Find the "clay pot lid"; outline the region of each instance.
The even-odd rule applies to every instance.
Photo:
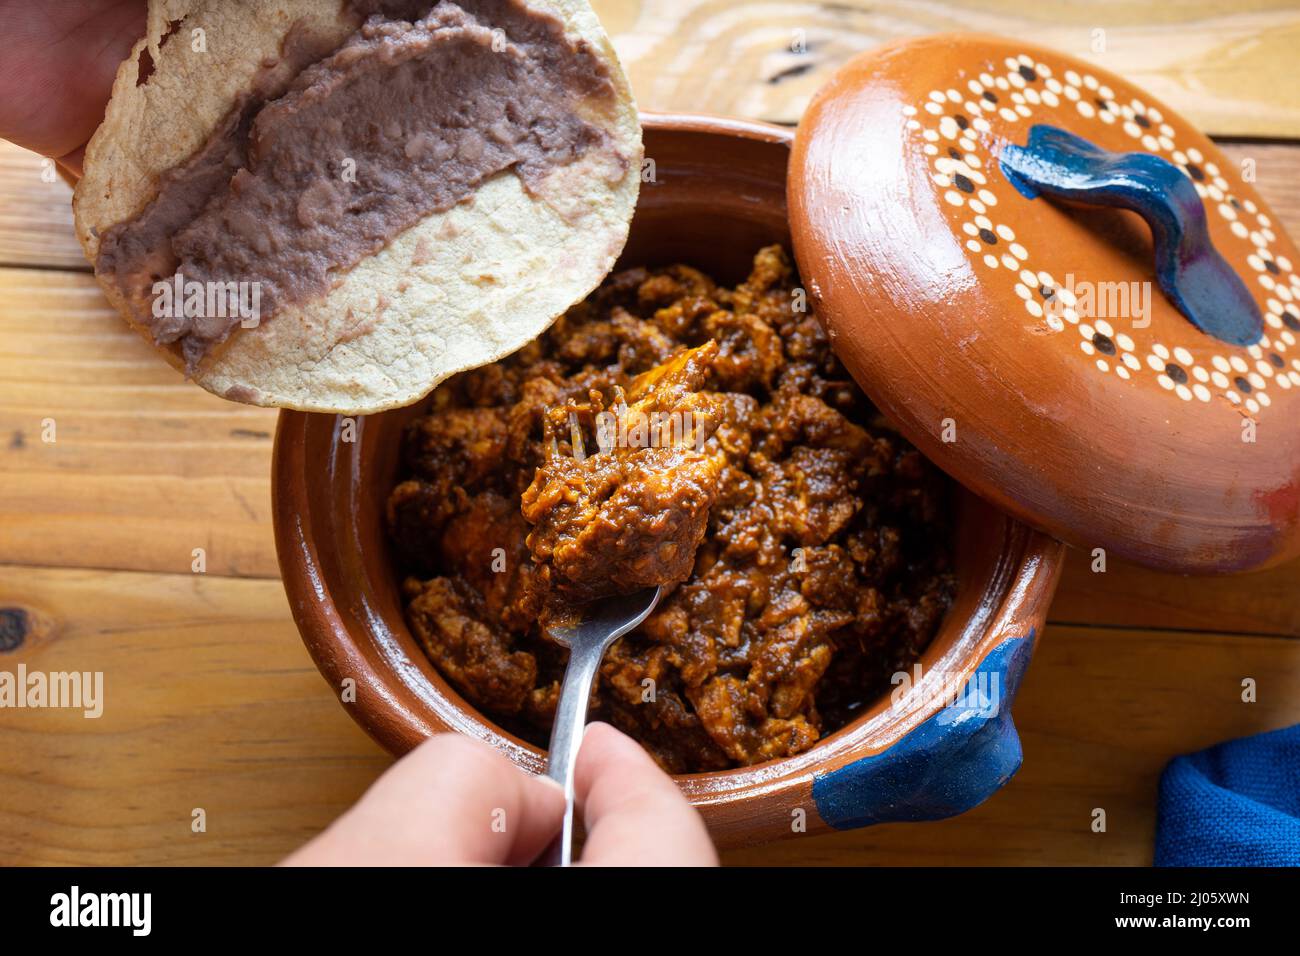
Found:
[[[1300,281],[1296,248],[1239,167],[1182,118],[1121,78],[1076,59],[1014,40],[951,34],[893,44],[853,59],[817,93],[797,131],[789,173],[791,220],[797,263],[838,355],[875,402],[927,456],[961,482],[1007,511],[1079,547],[1178,572],[1233,571],[1276,563],[1300,552]]]

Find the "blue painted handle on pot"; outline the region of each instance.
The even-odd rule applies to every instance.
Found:
[[[1010,706],[1032,652],[1034,635],[1026,637],[1010,639],[995,647],[979,665],[958,704],[944,707],[886,751],[859,759],[840,768],[814,777],[812,792],[817,811],[829,825],[839,830],[886,823],[942,819],[970,810],[1002,787],[1021,766],[1022,748],[1011,717]]]
[[[1040,195],[1078,203],[1125,208],[1140,214],[1152,230],[1155,249],[1155,276],[1160,288],[1185,317],[1203,332],[1239,347],[1254,344],[1262,337],[1263,323],[1259,307],[1242,279],[1213,246],[1208,233],[1205,208],[1192,180],[1178,167],[1156,155],[1144,152],[1118,153],[1105,150],[1060,128],[1041,124],[1031,128],[1026,146],[1006,144],[999,163],[1008,180],[1030,200]]]

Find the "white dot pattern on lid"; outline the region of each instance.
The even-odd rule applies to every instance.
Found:
[[[921,133],[946,203],[974,214],[961,225],[966,249],[990,271],[1006,270],[1029,317],[1031,330],[1058,332],[1074,325],[1082,337],[1078,348],[1100,372],[1128,380],[1149,369],[1159,386],[1184,401],[1210,404],[1217,395],[1238,411],[1254,415],[1271,404],[1270,385],[1282,391],[1300,387],[1300,359],[1287,354],[1300,330],[1300,281],[1292,262],[1270,250],[1277,237],[1269,218],[1254,201],[1233,195],[1227,175],[1195,147],[1177,148],[1175,131],[1158,109],[1136,98],[1120,104],[1113,90],[1094,76],[1066,69],[1057,74],[1050,66],[1024,53],[1004,59],[997,73],[983,72],[960,89],[933,90],[923,107],[938,126],[925,126],[916,107],[904,107],[907,129]],[[1212,355],[1207,368],[1185,347],[1171,349],[1154,340],[1141,347],[1130,335],[1116,332],[1107,321],[1081,322],[1074,293],[1047,273],[1027,267],[1032,254],[1018,241],[1011,225],[991,221],[999,200],[983,170],[997,166],[982,135],[992,131],[991,118],[1016,124],[1042,110],[1072,110],[1085,118],[1121,128],[1133,141],[1132,148],[1163,155],[1184,170],[1208,209],[1227,222],[1233,235],[1254,247],[1247,259],[1267,297],[1263,310],[1266,325],[1264,339],[1246,350],[1253,360],[1250,365],[1238,354]]]

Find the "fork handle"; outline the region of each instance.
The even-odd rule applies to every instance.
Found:
[[[545,866],[567,866],[571,865],[574,823],[574,772],[585,726],[591,692],[605,650],[604,646],[572,649],[565,672],[551,736],[546,775],[564,788],[566,803],[562,829],[537,862]]]

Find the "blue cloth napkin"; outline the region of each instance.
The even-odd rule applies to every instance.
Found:
[[[1154,863],[1159,866],[1300,866],[1300,725],[1296,726],[1227,742],[1199,752],[1173,759],[1161,778]]]

